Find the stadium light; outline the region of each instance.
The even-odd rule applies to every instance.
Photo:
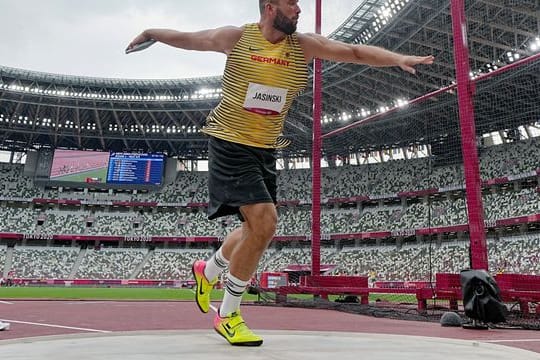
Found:
[[[536,51],[540,50],[540,37],[536,37],[530,44],[529,46],[531,51]]]
[[[516,61],[521,58],[521,55],[519,53],[512,51],[508,51],[506,54],[507,57],[509,62],[511,63],[515,61]]]
[[[0,81],[0,89],[6,89],[10,91],[40,94],[44,94],[48,96],[67,97],[93,99],[132,101],[185,101],[209,99],[218,99],[222,97],[222,88],[202,88],[188,95],[174,95],[168,94],[154,95],[124,94],[121,95],[115,94],[92,92],[70,91],[70,89],[63,89],[61,90],[52,88],[44,90],[38,87],[22,86],[16,83],[8,84]]]
[[[397,99],[396,102],[395,102],[398,107],[404,107],[408,105],[410,103],[406,100],[402,99]]]

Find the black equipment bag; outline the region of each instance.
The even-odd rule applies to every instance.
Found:
[[[507,310],[500,297],[500,290],[497,284],[491,275],[486,270],[463,270],[460,274],[465,315],[472,319],[475,319],[487,323],[497,323],[504,322]]]

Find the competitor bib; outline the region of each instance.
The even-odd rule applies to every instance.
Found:
[[[285,105],[287,97],[287,89],[277,87],[273,87],[255,83],[249,83],[243,107],[247,111],[262,115],[279,115],[283,109]]]

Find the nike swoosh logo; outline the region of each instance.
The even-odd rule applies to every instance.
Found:
[[[254,48],[250,46],[249,49],[251,51],[260,51],[264,49],[260,48]]]
[[[203,290],[202,292],[202,280],[200,284],[198,282],[197,286],[199,294],[199,295],[203,295],[205,294]]]
[[[230,337],[234,337],[236,333],[236,331],[232,331],[232,332],[227,329],[227,327],[223,326],[222,326],[225,331]]]

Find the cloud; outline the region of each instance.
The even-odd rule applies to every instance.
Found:
[[[127,56],[123,53],[126,46],[142,30],[153,27],[168,28],[190,31],[232,24],[237,25],[257,21],[259,16],[256,0],[202,0],[192,1],[158,0],[152,2],[145,0],[124,0],[120,1],[98,0],[87,1],[49,0],[0,0],[0,30],[3,35],[0,41],[0,65],[63,74],[119,78],[179,78],[218,75],[222,73],[225,61],[224,55],[211,53],[201,53],[185,51],[158,44],[147,50]],[[323,25],[323,33],[328,34],[344,21],[361,2],[361,0],[332,0],[332,6],[322,10],[326,16]],[[303,9],[299,31],[314,31],[314,10],[312,2],[300,2]]]

